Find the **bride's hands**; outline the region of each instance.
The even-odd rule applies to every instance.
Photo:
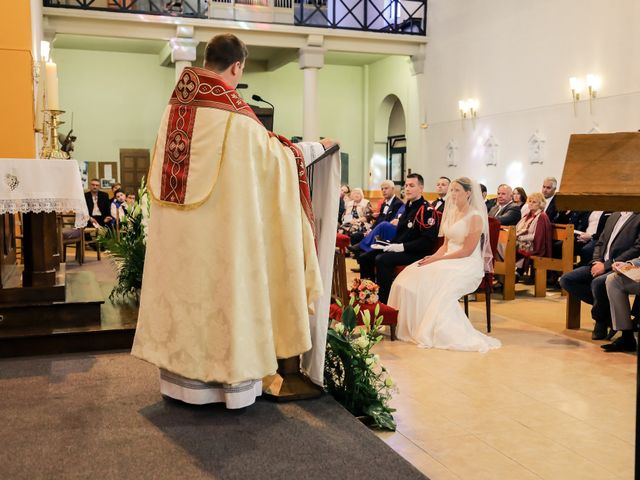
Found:
[[[425,256],[424,258],[418,261],[418,266],[424,266],[434,262],[436,259],[433,258],[433,256]]]

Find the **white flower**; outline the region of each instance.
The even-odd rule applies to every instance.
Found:
[[[365,360],[366,365],[370,365],[369,366],[373,364],[374,363],[374,359],[373,357],[369,357],[365,359]]]
[[[393,379],[391,377],[387,377],[385,380],[385,386],[388,387],[392,387],[394,384]]]
[[[369,341],[368,336],[365,335],[358,337],[358,339],[354,342],[356,346],[362,349],[364,349],[369,345]]]
[[[344,332],[345,328],[343,323],[341,322],[339,322],[334,325],[334,329],[337,333],[341,334]]]

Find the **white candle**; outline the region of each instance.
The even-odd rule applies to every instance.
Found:
[[[46,86],[47,108],[50,110],[59,110],[59,99],[58,86],[57,67],[55,63],[51,62],[46,62]]]

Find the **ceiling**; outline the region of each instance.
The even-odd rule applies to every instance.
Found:
[[[68,49],[150,54],[159,54],[167,42],[163,40],[156,40],[106,37],[64,34],[57,34],[53,44],[54,49]],[[267,69],[269,62],[290,54],[291,60],[294,61],[297,55],[296,49],[291,49],[260,46],[249,46],[249,60],[246,71],[263,71]],[[325,56],[325,64],[360,66],[373,63],[384,58],[386,55],[348,52],[327,52]],[[197,50],[197,57],[196,64],[201,64],[204,55],[205,43],[199,43]]]

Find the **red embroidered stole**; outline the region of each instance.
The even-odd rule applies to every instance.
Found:
[[[191,143],[197,108],[215,108],[250,117],[261,126],[263,126],[253,111],[233,88],[227,85],[219,75],[209,70],[195,67],[186,67],[183,72],[173,92],[169,102],[171,106],[168,123],[162,170],[160,200],[177,204],[184,204],[187,188],[191,149]],[[276,137],[282,144],[293,152],[297,166],[300,202],[315,234],[315,227],[304,160],[301,150],[287,139],[272,132],[268,132],[270,137]]]

